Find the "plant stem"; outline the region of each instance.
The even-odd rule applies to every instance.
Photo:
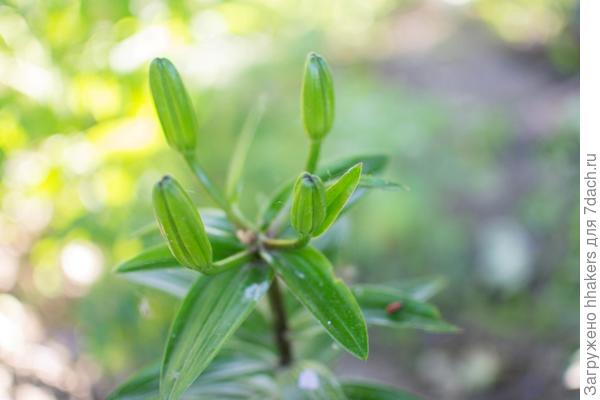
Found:
[[[234,210],[221,191],[212,181],[198,162],[193,154],[184,154],[184,158],[198,180],[215,202],[224,210],[228,217],[238,228],[247,229],[251,226],[245,219],[238,210]]]
[[[310,236],[302,236],[296,239],[279,239],[265,238],[261,241],[266,247],[278,249],[298,249],[303,247],[307,245],[310,240]]]
[[[273,328],[280,359],[279,360],[279,365],[284,367],[290,364],[292,360],[292,354],[291,345],[288,339],[288,327],[286,314],[280,289],[277,276],[275,277],[269,289],[268,294],[270,306],[273,314]]]
[[[209,274],[210,275],[223,272],[232,268],[240,266],[250,261],[256,257],[255,251],[248,249],[235,254],[228,257],[212,263],[212,270]]]
[[[316,140],[311,142],[310,147],[309,154],[305,168],[307,172],[311,173],[311,174],[315,172],[318,162],[320,152],[321,144],[321,140]]]

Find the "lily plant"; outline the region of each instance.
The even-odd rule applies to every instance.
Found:
[[[454,332],[456,328],[442,319],[436,307],[426,301],[442,287],[439,280],[427,279],[390,285],[356,284],[350,286],[335,276],[333,266],[322,250],[328,240],[313,240],[326,236],[339,217],[371,189],[403,189],[401,185],[377,177],[388,161],[384,155],[364,155],[341,160],[324,166],[319,165],[321,144],[333,126],[335,110],[333,78],[327,62],[318,54],[310,53],[306,60],[301,90],[301,111],[304,129],[311,144],[303,172],[277,189],[256,218],[248,218],[239,207],[239,184],[248,150],[259,120],[256,113],[251,113],[234,151],[224,190],[209,177],[197,155],[197,142],[203,138],[190,97],[175,66],[165,58],[154,59],[150,67],[150,86],[156,109],[167,143],[182,156],[200,185],[221,209],[198,208],[175,177],[165,176],[156,183],[152,198],[157,222],[141,236],[158,238],[158,244],[146,247],[141,254],[119,265],[116,271],[132,281],[159,289],[183,299],[172,322],[160,361],[137,373],[113,392],[108,399],[317,399],[340,400],[367,399],[414,399],[418,397],[399,389],[375,383],[338,379],[327,367],[344,351],[361,360],[367,360],[369,353],[368,326],[381,326],[393,329],[413,328],[437,332]]]

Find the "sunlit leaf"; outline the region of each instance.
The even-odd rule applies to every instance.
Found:
[[[334,276],[332,266],[325,256],[311,246],[301,249],[270,254],[263,254],[264,259],[271,264],[286,284],[289,289],[297,298],[315,317],[333,338],[345,349],[360,359],[366,359],[368,355],[368,336],[364,318],[358,305],[351,292],[343,282]]]
[[[280,380],[282,388],[282,399],[289,400],[347,400],[339,384],[333,375],[324,365],[308,361],[303,361],[296,364],[289,370],[285,372],[280,376]]]
[[[119,273],[123,273],[146,270],[150,270],[168,268],[179,268],[180,266],[179,262],[173,257],[166,243],[146,249],[136,256],[122,263],[116,268],[115,272]]]
[[[444,321],[436,307],[428,303],[413,299],[400,289],[377,285],[358,285],[351,288],[364,314],[366,320],[369,325],[375,325],[396,328],[414,328],[428,331],[444,333],[456,332],[458,328]]]
[[[243,322],[270,285],[272,274],[270,270],[259,265],[248,265],[204,279],[199,279],[189,291],[176,315],[172,325],[165,350],[161,372],[161,397],[166,400],[178,399],[205,369],[216,355],[225,342]]]
[[[403,390],[397,389],[389,386],[376,383],[371,383],[352,381],[345,381],[341,383],[343,391],[349,400],[419,400],[420,398]]]
[[[324,233],[333,224],[352,195],[357,186],[361,176],[362,164],[357,164],[351,168],[335,182],[328,187],[326,191],[326,214],[325,219],[318,229],[312,235],[316,237]]]

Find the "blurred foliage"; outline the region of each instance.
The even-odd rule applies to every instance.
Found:
[[[442,309],[453,320],[480,336],[505,340],[518,334],[560,348],[558,369],[564,368],[577,342],[577,282],[569,267],[577,264],[578,114],[577,93],[564,93],[551,111],[543,110],[535,119],[556,121],[537,134],[528,133],[517,115],[488,99],[469,109],[446,100],[442,91],[423,91],[407,80],[392,80],[380,65],[388,61],[435,53],[462,23],[484,25],[496,36],[503,49],[537,58],[553,78],[547,84],[561,87],[576,77],[578,66],[578,12],[575,0],[452,0],[293,1],[113,0],[109,1],[11,0],[0,3],[0,289],[34,308],[51,336],[94,360],[102,372],[104,392],[115,375],[155,358],[175,303],[164,296],[125,284],[111,273],[111,267],[141,249],[133,234],[151,220],[150,187],[162,173],[171,173],[185,182],[191,179],[179,160],[167,150],[159,131],[146,82],[148,61],[159,55],[173,59],[189,84],[202,123],[201,154],[211,174],[222,183],[227,172],[221,169],[249,111],[261,96],[266,99],[266,111],[251,151],[247,180],[254,183],[241,193],[249,213],[255,213],[258,201],[297,171],[306,156],[298,105],[302,59],[308,50],[317,50],[332,60],[338,99],[337,121],[323,154],[327,161],[357,152],[388,152],[393,157],[389,177],[410,186],[411,192],[393,195],[393,202],[376,193],[358,207],[338,235],[350,235],[353,243],[336,256],[345,277],[359,281],[401,280],[414,275],[444,275],[449,281]],[[421,343],[419,338],[380,336],[381,340]],[[75,328],[76,345],[59,333]],[[405,356],[415,359],[424,346],[412,346]],[[200,204],[210,205],[204,193],[193,193]],[[342,149],[333,155],[327,148]]]

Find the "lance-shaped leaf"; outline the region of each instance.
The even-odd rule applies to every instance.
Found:
[[[194,282],[198,279],[203,276],[197,272],[189,269],[178,266],[174,268],[164,268],[152,270],[143,270],[124,273],[123,277],[127,280],[133,283],[162,291],[177,298],[183,298],[188,292]]]
[[[420,398],[403,390],[397,389],[386,385],[353,381],[345,381],[341,383],[343,391],[349,400],[419,400]]]
[[[134,271],[150,270],[168,268],[176,268],[182,266],[173,256],[167,245],[168,244],[161,244],[144,250],[136,256],[122,263],[116,268],[115,272],[119,273],[136,272]]]
[[[233,351],[227,346],[210,364],[203,373],[199,376],[185,393],[182,398],[196,400],[207,396],[214,395],[214,389],[219,386],[223,386],[230,382],[247,383],[247,378],[255,377],[273,370],[274,360],[271,356],[258,355],[254,352],[250,354],[243,354],[237,351]],[[135,374],[111,393],[106,400],[152,400],[159,399],[160,363],[156,363]],[[247,390],[249,385],[245,384]]]
[[[177,260],[172,255],[167,245],[163,244],[145,250],[135,257],[121,264],[117,267],[116,272],[123,274],[126,279],[136,283],[155,288],[178,297],[184,297],[191,285],[200,275],[198,272],[187,268],[183,268]]]
[[[338,178],[342,175],[350,168],[359,163],[363,163],[362,172],[365,174],[374,174],[379,172],[387,165],[388,157],[384,155],[362,155],[339,160],[329,164],[324,167],[319,169],[316,174],[325,182]],[[290,181],[277,190],[261,213],[262,229],[266,228],[268,225],[283,208],[286,204],[292,192],[294,181]]]
[[[312,235],[316,237],[324,233],[335,221],[339,214],[340,214],[354,192],[359,182],[361,176],[362,164],[358,164],[351,168],[333,184],[326,189],[326,215],[324,221],[320,226]]]
[[[457,327],[444,321],[436,307],[428,303],[409,297],[406,293],[401,290],[384,286],[376,285],[358,285],[351,288],[364,314],[366,320],[368,324],[395,328],[415,328],[433,332],[448,333],[459,331]]]
[[[139,373],[135,374],[110,394],[107,398],[107,400],[159,400],[159,382],[160,364],[158,363],[141,370]]]
[[[326,182],[337,178],[346,173],[348,169],[362,162],[362,173],[372,175],[380,172],[384,169],[388,162],[388,157],[385,155],[362,155],[347,158],[330,163],[321,168],[318,169],[317,174]]]
[[[182,267],[180,262],[174,258],[166,243],[162,243],[155,246],[144,249],[140,254],[122,263],[114,271],[121,274],[128,280],[132,282],[157,289],[180,298],[184,296],[199,275],[197,271]],[[214,257],[218,259],[223,259],[230,256],[243,249],[243,246],[233,234],[226,230],[214,227],[215,224],[220,223],[218,219],[211,218],[209,213],[202,214],[212,224],[205,227],[212,246]],[[159,235],[158,227],[155,223],[152,229]],[[145,232],[150,232],[150,228],[145,228]]]
[[[175,259],[166,243],[163,243],[144,249],[141,253],[134,257],[121,263],[114,271],[118,273],[124,273],[165,268],[171,268],[182,267],[180,262]],[[223,236],[209,235],[215,258],[222,259],[242,250],[243,246],[236,238],[228,236]]]
[[[166,400],[178,399],[210,363],[227,340],[243,322],[269,287],[272,277],[270,270],[259,265],[252,264],[224,272],[208,279],[199,279],[189,291],[176,315],[171,328],[164,354],[161,372],[161,399]]]
[[[271,264],[295,296],[313,315],[333,338],[345,349],[360,359],[366,359],[368,355],[368,336],[365,320],[358,305],[351,292],[345,284],[334,276],[332,266],[327,258],[317,250],[311,247],[306,247],[301,249],[270,254],[262,254],[266,261]]]
[[[287,400],[347,400],[341,387],[331,372],[323,365],[315,362],[307,361],[303,361],[298,363],[291,369],[283,373],[279,378],[280,383],[282,387],[282,394],[281,398]]]
[[[381,178],[370,175],[365,175],[363,174],[360,179],[359,186],[360,188],[371,189],[375,189],[389,191],[408,191],[410,190],[407,186]]]
[[[430,299],[442,290],[446,285],[446,280],[439,277],[423,277],[421,278],[417,278],[405,280],[389,286],[391,286],[402,292],[406,293],[406,295],[415,300],[426,301]]]

